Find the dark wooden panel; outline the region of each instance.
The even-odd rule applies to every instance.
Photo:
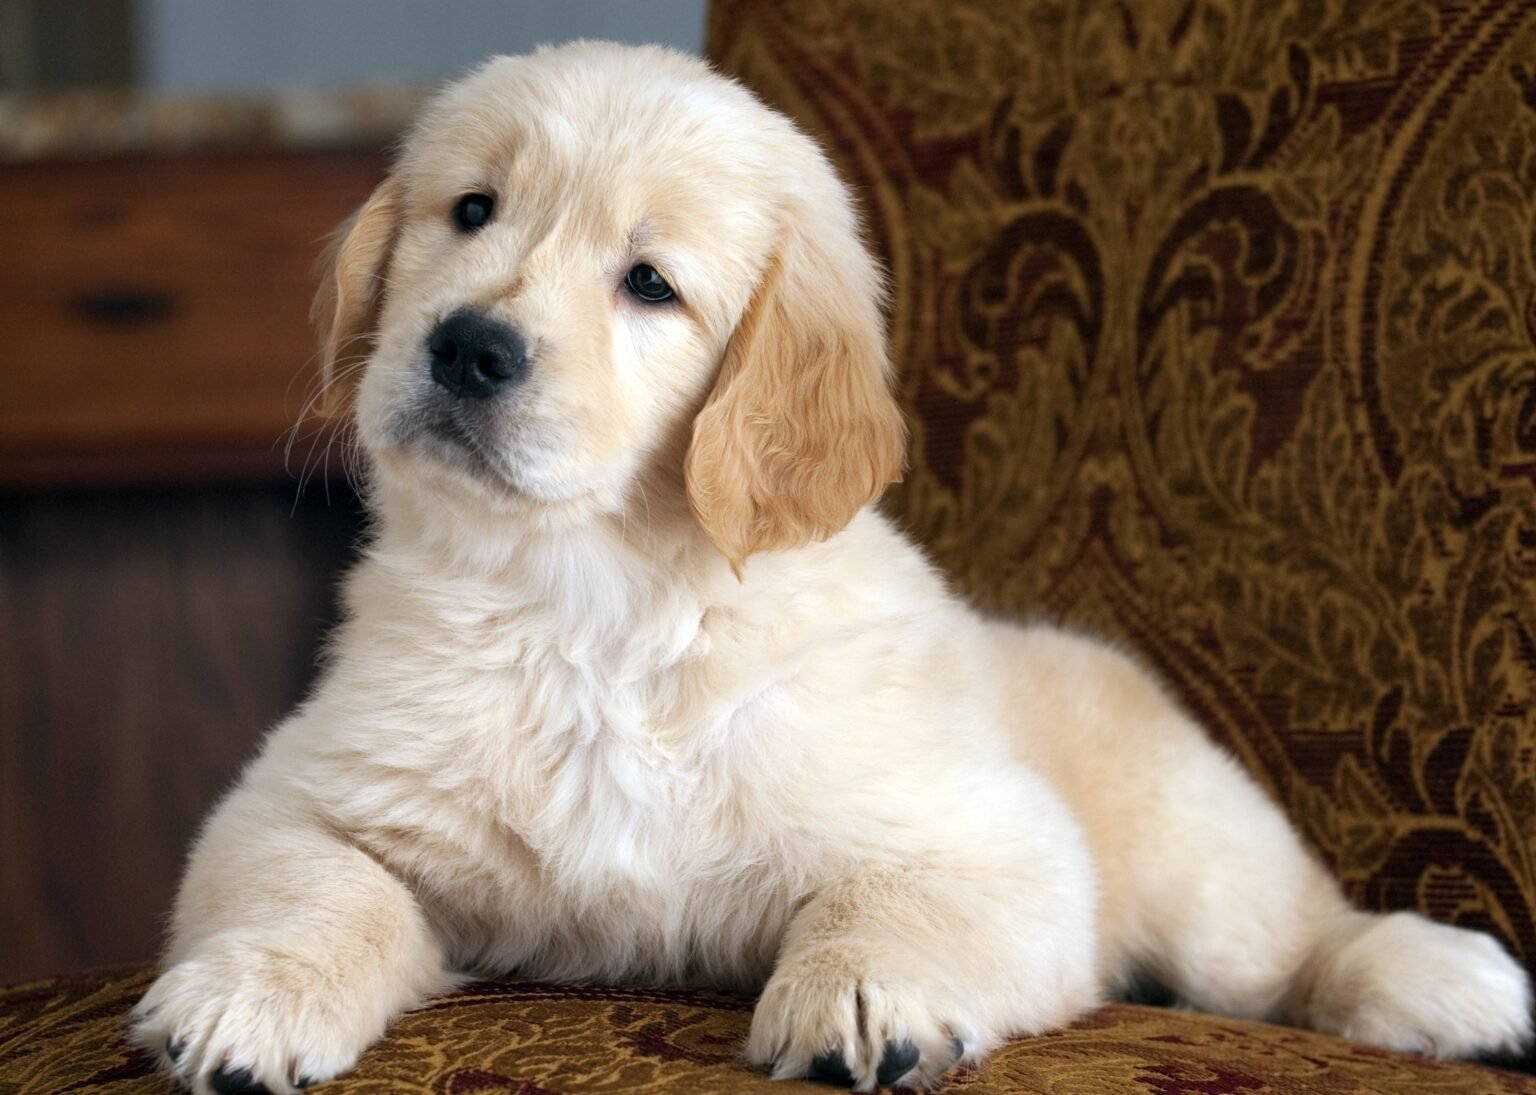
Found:
[[[30,25],[34,55],[31,89],[47,89],[80,86],[128,86],[135,80],[139,57],[138,22],[132,0],[19,0],[31,10]]]
[[[282,435],[297,419],[313,376],[314,345],[307,314],[324,237],[367,196],[385,167],[382,152],[253,152],[10,165],[0,170],[0,231],[8,259],[0,265],[0,332],[8,349],[0,380],[0,485],[140,483],[272,476],[283,467]]]
[[[31,91],[69,87],[126,87],[135,81],[140,53],[134,0],[0,0],[0,92]]]
[[[298,701],[312,676],[318,642],[333,612],[333,586],[361,526],[354,497],[333,483],[331,505],[317,487],[296,504],[293,487],[162,492],[0,494],[0,981],[152,956],[186,848],[201,817],[251,754],[262,732]]]

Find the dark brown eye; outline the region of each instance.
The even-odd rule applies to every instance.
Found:
[[[649,303],[658,303],[670,299],[675,295],[673,289],[654,267],[642,263],[635,266],[626,274],[625,283],[628,289],[638,298]]]
[[[460,197],[453,209],[454,222],[460,230],[466,233],[472,233],[484,227],[491,219],[495,206],[495,200],[493,196],[481,193],[470,193]]]

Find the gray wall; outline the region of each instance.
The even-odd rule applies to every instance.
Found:
[[[336,86],[369,83],[432,83],[451,77],[493,54],[523,52],[539,44],[579,37],[601,37],[633,42],[658,42],[693,52],[701,50],[707,0],[139,0],[140,77],[147,88],[180,92],[255,92],[278,85]]]

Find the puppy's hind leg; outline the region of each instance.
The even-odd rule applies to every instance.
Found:
[[[1053,714],[1052,733],[1023,735],[1020,750],[1062,790],[1084,825],[1099,864],[1101,879],[1101,975],[1112,986],[1144,971],[1162,982],[1179,1000],[1203,1011],[1289,1022],[1390,1048],[1461,1057],[1516,1049],[1531,1039],[1531,992],[1526,972],[1489,935],[1434,923],[1412,912],[1375,917],[1353,909],[1277,807],[1230,756],[1212,744],[1138,666],[1099,643],[1042,629],[1015,633],[1007,641],[1025,671],[1021,700]]]
[[[1352,911],[1330,923],[1317,940],[1288,992],[1283,1014],[1292,1021],[1358,1041],[1441,1057],[1466,1057],[1517,1052],[1529,1045],[1532,1033],[1531,988],[1527,974],[1491,935],[1440,924],[1408,911],[1376,916]]]
[[[1138,853],[1171,868],[1166,878],[1147,882],[1144,927],[1152,943],[1151,963],[1178,996],[1199,1009],[1281,1020],[1383,1047],[1447,1057],[1466,1057],[1517,1050],[1531,1038],[1531,995],[1527,974],[1490,935],[1442,925],[1410,912],[1372,916],[1349,907],[1332,878],[1305,848],[1278,808],[1232,762],[1201,741],[1207,756],[1186,756],[1178,773],[1164,773],[1176,795],[1162,818],[1149,818],[1149,841],[1168,840],[1161,850],[1149,846]]]
[[[330,831],[300,807],[246,785],[223,801],[200,838],[178,897],[170,945],[161,974],[135,1010],[133,1037],[195,1092],[286,1092],[346,1071],[393,1017],[449,985],[442,950],[411,892],[373,858]]]
[[[1192,804],[1200,794],[1213,819],[1201,827],[1198,848],[1166,848],[1161,862],[1175,864],[1169,878],[1147,889],[1144,927],[1152,946],[1147,960],[1181,999],[1200,1009],[1283,1021],[1391,1049],[1457,1058],[1516,1051],[1531,1037],[1531,992],[1527,974],[1490,935],[1435,923],[1413,912],[1373,915],[1350,908],[1331,877],[1304,848],[1280,812],[1238,771],[1222,784],[1186,788]],[[1177,816],[1154,831],[1178,833]],[[1203,767],[1197,760],[1184,771]]]

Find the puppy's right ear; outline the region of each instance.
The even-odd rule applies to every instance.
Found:
[[[400,184],[392,177],[380,184],[360,209],[336,231],[323,261],[325,271],[310,313],[319,333],[321,393],[316,404],[323,417],[340,417],[350,407],[361,366],[369,354],[390,261],[398,231],[400,212]]]

